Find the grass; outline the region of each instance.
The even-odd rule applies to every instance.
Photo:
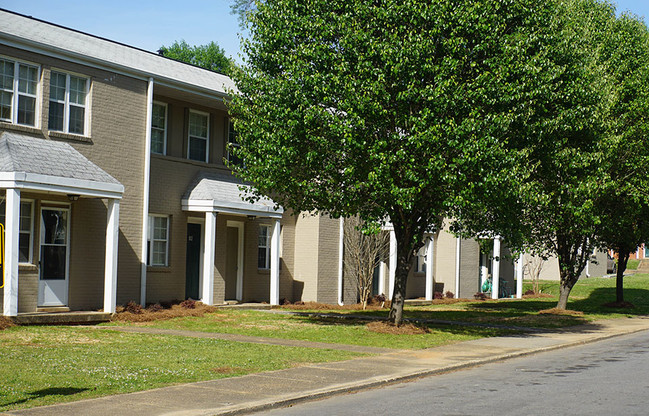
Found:
[[[637,270],[638,267],[640,263],[640,260],[638,259],[629,259],[627,263],[627,270]]]
[[[324,349],[298,348],[170,336],[121,333],[116,331],[74,327],[13,327],[0,332],[0,411],[39,406],[119,393],[138,391],[173,384],[221,378],[292,367],[308,363],[334,361],[357,357],[363,354]]]
[[[367,329],[367,321],[347,319],[295,316],[248,310],[224,310],[201,317],[186,317],[149,323],[144,325],[160,328],[224,333],[298,340],[402,349],[428,348],[445,344],[485,337],[502,335],[512,332],[500,329],[453,326],[429,326],[430,332],[425,334],[409,334],[403,335],[378,333]]]

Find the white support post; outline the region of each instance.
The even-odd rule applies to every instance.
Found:
[[[202,280],[203,284],[201,298],[201,302],[207,305],[214,305],[214,269],[215,251],[216,229],[216,224],[217,212],[205,212],[205,235],[204,239],[203,272],[202,270],[203,278]]]
[[[501,244],[500,237],[494,237],[493,248],[492,273],[492,299],[499,299],[499,278],[500,268]]]
[[[141,264],[140,277],[140,304],[144,307],[146,303],[147,261],[148,255],[149,219],[150,178],[151,144],[151,127],[152,119],[153,91],[154,81],[151,76],[148,81],[147,96],[147,100],[145,128],[144,170],[144,176],[142,194],[143,199],[142,212]]]
[[[271,239],[271,244],[270,275],[270,305],[279,305],[279,265],[280,227],[280,220],[276,219],[272,230]]]
[[[425,271],[426,275],[425,298],[427,300],[433,300],[434,290],[434,281],[433,277],[434,263],[434,233],[432,236],[431,234],[427,243],[426,258],[426,269]]]
[[[379,278],[379,285],[378,290],[379,294],[381,294],[385,296],[385,267],[386,265],[384,261],[380,261]]]
[[[3,312],[5,316],[17,316],[18,310],[18,275],[19,247],[20,189],[6,189],[6,196],[5,238],[4,291],[4,299]]]
[[[456,252],[455,275],[455,297],[460,299],[460,284],[461,262],[461,238],[457,236],[456,241]]]
[[[119,213],[120,201],[116,199],[109,199],[107,213],[105,266],[104,304],[104,312],[115,313],[116,305],[117,279],[118,255],[119,221]]]
[[[386,296],[388,300],[392,300],[394,294],[395,278],[396,274],[397,258],[397,246],[396,235],[393,229],[390,231],[389,260],[389,292]]]
[[[343,284],[344,272],[344,218],[341,217],[339,220],[339,248],[338,271],[338,305],[343,306],[343,302],[344,296],[343,292],[344,288]]]
[[[480,284],[480,288],[482,288],[485,282],[488,278],[488,268],[487,264],[488,258],[487,253],[481,253],[482,264],[480,269],[480,278],[481,276]]]
[[[522,298],[523,290],[523,254],[520,254],[520,255],[516,263],[516,298],[520,299]]]

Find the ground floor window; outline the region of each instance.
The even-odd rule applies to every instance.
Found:
[[[148,248],[147,265],[152,266],[168,266],[169,232],[169,217],[160,215],[150,215],[149,217]]]
[[[19,263],[32,263],[33,222],[33,203],[30,201],[21,201],[20,207],[19,232]],[[6,205],[4,199],[0,204],[0,223],[5,225],[5,213]]]
[[[260,225],[259,229],[258,244],[258,269],[270,269],[270,225]]]

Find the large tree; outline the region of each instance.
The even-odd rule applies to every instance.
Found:
[[[225,52],[215,41],[205,45],[197,45],[193,46],[188,44],[182,39],[180,42],[176,41],[171,46],[161,46],[158,52],[161,55],[176,60],[194,65],[226,75],[230,75],[235,65],[234,61],[230,58],[226,56]]]
[[[449,217],[458,217],[476,211],[493,213],[487,221],[507,223],[511,211],[490,209],[492,203],[503,205],[527,170],[520,160],[525,152],[511,151],[510,140],[525,126],[538,92],[551,88],[552,77],[538,75],[546,67],[545,44],[554,39],[548,30],[555,11],[554,0],[470,0],[466,1],[380,0],[275,0],[261,2],[246,15],[250,37],[242,42],[246,57],[243,69],[232,74],[238,86],[230,104],[241,147],[238,152],[245,162],[235,169],[239,175],[255,184],[255,195],[271,194],[277,203],[298,211],[318,211],[335,217],[357,215],[366,222],[392,221],[397,242],[397,267],[390,319],[397,324],[402,322],[406,282],[413,254],[423,245],[425,233]]]

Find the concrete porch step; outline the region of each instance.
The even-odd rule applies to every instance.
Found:
[[[67,311],[55,312],[50,312],[41,311],[30,313],[19,313],[18,316],[10,318],[19,325],[59,325],[82,324],[96,324],[110,321],[111,317],[110,313],[90,311],[79,311],[71,312]]]

